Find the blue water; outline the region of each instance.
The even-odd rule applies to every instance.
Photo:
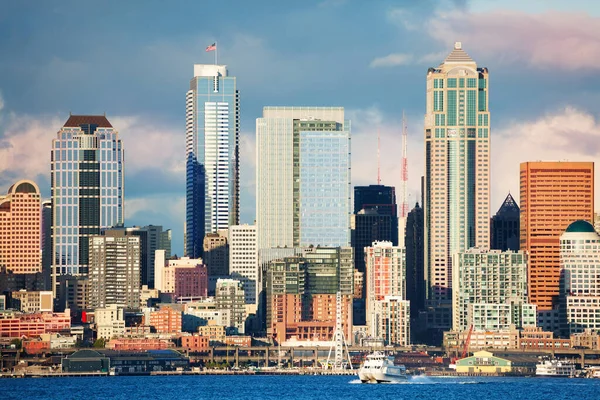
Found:
[[[575,400],[600,399],[600,379],[528,378],[494,378],[416,377],[406,383],[394,384],[362,384],[348,376],[173,376],[157,377],[107,377],[8,379],[0,379],[0,399],[126,399],[130,400],[175,399],[208,399],[212,400],[233,399],[248,400],[269,399],[286,400],[322,399],[367,400],[381,399],[400,400],[426,399],[447,400],[477,400],[500,399],[553,400],[564,399]]]

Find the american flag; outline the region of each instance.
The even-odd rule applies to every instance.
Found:
[[[207,46],[205,51],[208,52],[217,50],[216,49],[216,43],[214,43],[212,44],[208,46]]]

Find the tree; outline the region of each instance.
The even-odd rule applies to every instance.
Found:
[[[99,338],[94,342],[93,347],[96,348],[104,348],[106,343],[105,339],[103,338]]]

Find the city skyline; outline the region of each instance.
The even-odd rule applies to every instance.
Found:
[[[88,32],[74,39],[59,32],[32,35],[22,50],[18,26],[7,23],[18,34],[2,36],[0,50],[13,56],[0,62],[0,71],[7,79],[0,84],[0,193],[19,179],[31,179],[40,186],[43,199],[49,198],[49,143],[70,110],[77,115],[106,113],[128,149],[125,216],[127,225],[162,225],[173,230],[173,253],[182,254],[185,187],[182,145],[185,129],[183,96],[193,63],[211,63],[213,55],[204,53],[204,47],[218,39],[220,61],[236,76],[243,101],[241,111],[241,223],[254,222],[254,122],[263,106],[298,105],[344,106],[353,124],[353,185],[376,183],[377,173],[375,127],[380,126],[382,136],[382,184],[400,187],[401,109],[406,109],[409,131],[409,207],[418,200],[423,161],[422,123],[425,106],[423,78],[428,67],[437,65],[451,49],[451,43],[459,40],[474,59],[490,68],[494,116],[493,131],[491,211],[499,207],[508,191],[518,194],[518,162],[538,159],[592,161],[600,152],[594,143],[600,134],[597,112],[590,107],[600,98],[592,79],[600,46],[595,22],[600,14],[599,7],[583,2],[571,2],[567,8],[556,2],[503,3],[504,11],[499,11],[493,3],[485,4],[433,2],[426,7],[403,2],[380,4],[370,8],[341,1],[273,8],[282,21],[272,21],[271,29],[281,23],[298,22],[297,13],[326,19],[346,12],[348,21],[333,21],[325,31],[292,35],[290,44],[274,35],[257,20],[230,32],[210,20],[201,30],[175,28],[170,22],[164,34],[148,34],[142,26],[118,27],[108,38],[118,34],[131,39],[118,46]],[[47,20],[56,23],[83,11],[86,4],[71,8],[39,6],[30,16],[32,21]],[[119,67],[104,61],[90,63],[81,43],[85,42],[109,59],[132,53]],[[485,26],[496,15],[512,15],[511,23]],[[431,27],[430,34],[410,45],[411,37],[422,36],[418,24]],[[257,12],[240,3],[234,17]],[[20,21],[21,5],[3,5]],[[169,14],[183,19],[189,13],[174,7]],[[323,36],[322,44],[294,46],[294,42],[309,42]],[[330,28],[348,37],[338,43],[338,35],[327,36]],[[318,90],[302,88],[305,81],[317,84]],[[352,32],[358,14],[366,21]],[[65,85],[71,78],[82,78],[80,85]],[[517,145],[523,150],[517,155],[507,151]],[[141,13],[161,12],[151,5]],[[536,34],[527,35],[529,25],[537,28]],[[562,41],[562,32],[570,32],[569,41]],[[128,5],[123,5],[123,18],[128,18]],[[364,26],[374,27],[375,31],[366,35]],[[337,58],[329,56],[335,42]],[[64,43],[70,54],[53,43]],[[389,81],[393,97],[384,90]],[[160,78],[154,86],[145,83]],[[133,146],[142,140],[147,146]],[[81,96],[90,91],[97,96]],[[406,36],[405,43],[396,36]]]

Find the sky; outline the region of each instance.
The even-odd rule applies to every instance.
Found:
[[[600,2],[593,0],[449,0],[391,1],[330,0],[293,2],[270,0],[172,1],[0,0],[0,194],[19,179],[31,179],[39,184],[44,198],[49,198],[50,152],[52,140],[71,112],[75,114],[104,114],[121,134],[125,150],[125,225],[162,225],[173,230],[173,252],[182,255],[185,182],[185,96],[195,63],[214,63],[214,54],[203,51],[207,45],[218,42],[219,63],[227,64],[231,76],[236,76],[241,98],[241,223],[253,223],[255,216],[255,120],[261,116],[263,106],[343,106],[352,122],[352,185],[375,184],[377,179],[377,131],[381,136],[381,183],[400,187],[402,112],[406,115],[408,133],[409,205],[420,199],[420,177],[424,171],[423,119],[425,110],[425,80],[428,67],[440,65],[457,40],[478,65],[490,69],[489,97],[492,141],[491,214],[495,213],[509,191],[519,200],[519,162],[541,160],[597,161],[600,149]]]

